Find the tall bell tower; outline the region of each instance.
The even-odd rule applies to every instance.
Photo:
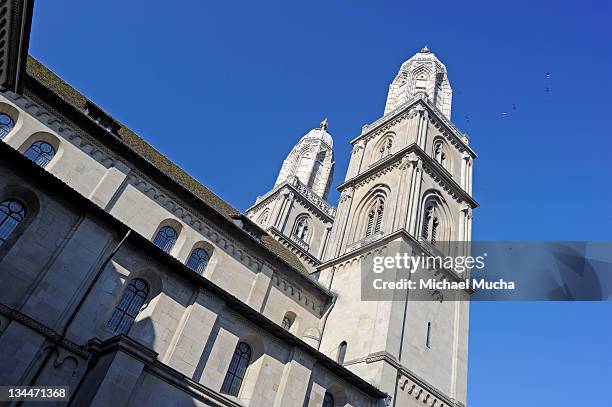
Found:
[[[393,396],[392,406],[460,406],[466,403],[469,293],[461,292],[458,299],[436,297],[429,301],[415,301],[407,290],[393,300],[368,300],[362,293],[364,263],[373,256],[394,256],[398,250],[419,255],[423,253],[438,254],[444,241],[469,241],[471,237],[472,209],[478,206],[472,195],[472,163],[477,154],[468,145],[469,139],[450,121],[452,92],[445,65],[425,46],[421,51],[403,63],[390,85],[384,115],[372,123],[363,126],[361,134],[351,141],[353,148],[345,180],[338,188],[341,194],[331,234],[324,253],[323,263],[318,266],[319,282],[337,295],[336,303],[327,318],[319,349]],[[441,278],[455,280],[459,278],[451,269],[427,270]]]
[[[333,174],[334,161],[332,137],[327,131],[329,125],[326,118],[320,123],[320,127],[312,129],[299,140],[284,161],[274,186],[268,193],[257,198],[256,203],[247,210],[247,216],[278,240],[297,256],[309,272],[313,272],[320,263],[328,241],[336,210],[326,200]]]

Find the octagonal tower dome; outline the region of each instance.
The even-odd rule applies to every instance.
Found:
[[[327,118],[320,123],[320,127],[311,130],[299,140],[285,160],[278,176],[275,186],[279,185],[285,181],[291,176],[295,176],[321,198],[326,199],[332,178],[334,161],[333,154],[333,140],[331,135],[327,132],[328,124]]]
[[[419,93],[424,92],[432,103],[449,119],[451,118],[452,89],[449,82],[445,65],[425,46],[422,50],[410,58],[402,64],[398,73],[390,86],[384,114],[386,114],[414,97]]]

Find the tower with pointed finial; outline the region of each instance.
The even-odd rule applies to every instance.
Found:
[[[263,196],[258,198],[255,204],[247,210],[248,216],[284,244],[300,258],[306,267],[312,270],[320,263],[333,221],[336,209],[325,201],[332,181],[334,164],[332,136],[327,132],[329,125],[327,118],[320,122],[320,127],[312,129],[299,140],[284,161],[272,190]]]
[[[476,154],[468,144],[469,139],[450,122],[452,93],[445,65],[425,46],[404,62],[391,83],[383,116],[362,128],[362,132],[351,141],[352,150],[345,180],[338,187],[340,197],[337,210],[325,201],[330,184],[333,165],[332,140],[327,119],[300,139],[285,160],[273,189],[261,198],[248,211],[248,216],[297,255],[313,276],[336,296],[333,308],[326,316],[320,332],[319,350],[392,396],[393,407],[410,407],[419,405],[464,406],[466,401],[468,320],[470,291],[457,291],[451,298],[437,290],[391,290],[392,297],[373,293],[375,286],[366,286],[379,275],[372,276],[372,258],[386,259],[404,254],[412,257],[431,256],[465,255],[465,245],[449,245],[448,242],[469,242],[471,238],[472,210],[479,205],[472,197],[472,164]],[[461,277],[450,268],[421,268],[411,279],[458,281]],[[395,276],[407,277],[410,273]]]
[[[351,141],[352,151],[346,177],[339,187],[340,197],[334,223],[322,263],[317,269],[318,281],[337,295],[335,306],[327,318],[319,349],[333,357],[337,354],[338,344],[347,344],[342,354],[346,366],[393,396],[393,407],[410,407],[420,405],[463,406],[466,398],[469,291],[460,291],[454,296],[432,290],[377,290],[374,281],[386,274],[373,274],[372,259],[388,260],[405,254],[414,259],[420,256],[464,255],[464,245],[449,246],[448,242],[470,242],[472,210],[478,205],[472,197],[472,162],[476,155],[468,145],[468,138],[450,122],[452,92],[444,65],[426,46],[402,64],[391,84],[383,116],[362,128],[362,132]],[[393,283],[408,277],[417,284],[430,279],[453,281],[460,277],[450,268],[420,269],[416,274],[395,269]]]
[[[446,117],[450,119],[451,115],[452,91],[445,66],[426,45],[419,52],[402,64],[399,71],[390,86],[384,113],[387,114],[398,107],[406,103],[420,94],[424,94],[436,108],[442,112]]]

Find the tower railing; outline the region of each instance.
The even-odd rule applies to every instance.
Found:
[[[336,212],[336,208],[327,203],[327,202],[306,185],[301,182],[296,176],[291,176],[287,178],[287,184],[292,186],[304,197],[311,203],[319,209],[331,217],[335,217]]]

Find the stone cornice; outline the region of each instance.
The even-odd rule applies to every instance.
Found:
[[[296,244],[288,237],[283,234],[283,233],[273,226],[267,229],[270,234],[276,238],[284,245],[295,254],[303,259],[313,267],[315,267],[322,263],[315,257]]]
[[[0,303],[0,315],[5,317],[10,321],[15,321],[21,324],[43,336],[50,341],[54,342],[59,346],[77,355],[82,358],[87,359],[90,357],[89,351],[83,347],[67,339],[54,330],[17,310]]]
[[[406,230],[402,228],[383,236],[376,240],[371,241],[348,252],[335,258],[322,263],[316,268],[317,272],[333,266],[337,266],[343,263],[354,261],[357,258],[361,258],[375,251],[381,246],[400,238],[425,255],[435,257],[445,255],[438,252],[434,252],[431,248],[415,238]],[[465,280],[450,269],[441,268],[432,270],[436,277],[440,276],[453,282],[460,282]],[[468,294],[472,294],[474,290],[468,289],[462,290]]]
[[[336,208],[328,203],[313,192],[312,190],[302,183],[295,177],[290,177],[285,181],[278,185],[264,195],[258,198],[256,203],[247,209],[247,213],[252,212],[257,212],[258,209],[264,206],[277,196],[284,188],[292,190],[295,196],[308,205],[304,205],[313,209],[315,215],[317,215],[327,222],[333,222],[336,212]]]
[[[467,151],[474,159],[478,156],[468,145],[466,141],[470,138],[458,129],[447,117],[428,101],[427,96],[422,93],[418,93],[415,97],[394,109],[390,112],[370,124],[363,126],[362,133],[357,137],[349,142],[354,144],[362,140],[366,141],[377,136],[391,128],[395,124],[404,120],[409,117],[409,108],[420,104],[431,112],[429,120],[442,130],[443,135],[454,145],[458,148],[460,152]],[[436,118],[437,122],[433,120],[432,116]]]
[[[438,163],[429,156],[417,145],[413,143],[392,155],[389,159],[382,160],[366,170],[341,184],[337,188],[341,193],[345,188],[358,186],[387,172],[399,166],[403,157],[411,153],[415,153],[423,162],[424,171],[430,175],[438,184],[444,190],[460,203],[465,201],[473,208],[480,206],[450,175],[447,171],[442,168]]]
[[[368,364],[382,361],[391,365],[398,370],[399,379],[399,390],[405,391],[412,397],[428,406],[441,407],[463,407],[463,404],[449,397],[444,394],[434,386],[413,372],[405,366],[398,362],[397,358],[385,351],[371,354],[365,357],[347,362],[345,365],[364,363]]]

